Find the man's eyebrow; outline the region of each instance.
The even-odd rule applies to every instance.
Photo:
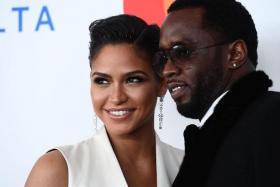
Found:
[[[176,41],[169,43],[172,45],[170,46],[181,45],[185,45],[186,43],[182,41]]]
[[[185,46],[187,44],[185,42],[181,41],[173,41],[175,42],[170,42],[168,48],[161,47],[160,46],[158,50],[161,51],[168,50],[172,48],[177,45]]]
[[[168,46],[169,49],[176,45],[185,45],[183,46],[188,45],[193,45],[197,43],[193,41],[192,42],[189,38],[183,37],[181,37],[177,39],[170,42]],[[164,50],[166,49],[160,46],[159,49],[160,50]]]

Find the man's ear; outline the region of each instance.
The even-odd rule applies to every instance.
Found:
[[[246,63],[248,57],[247,56],[247,46],[244,40],[236,40],[230,44],[229,48],[228,63],[228,68],[233,70],[236,69],[240,68],[242,65]]]
[[[160,79],[160,84],[159,89],[158,96],[161,97],[165,95],[167,91],[167,79],[162,77]]]

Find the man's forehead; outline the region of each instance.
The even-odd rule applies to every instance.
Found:
[[[162,48],[168,47],[168,48],[172,46],[173,43],[181,42],[189,40],[188,39],[188,38],[185,34],[180,32],[181,33],[175,32],[171,32],[167,34],[165,33],[166,34],[161,34],[160,41],[160,47],[164,47]]]
[[[201,7],[186,7],[188,8],[183,8],[172,12],[168,14],[163,24],[167,23],[169,24],[173,22],[185,22],[195,24],[193,25],[199,24],[199,25],[201,24],[205,14],[205,9]]]
[[[204,10],[200,8],[186,8],[184,9],[178,10],[170,13],[165,20],[161,28],[161,32],[160,45],[167,45],[170,43],[178,41],[186,40],[195,33],[201,32],[202,30],[202,21]]]
[[[199,36],[205,35],[205,31],[203,30],[199,27],[189,27],[185,25],[181,24],[179,24],[175,26],[170,25],[170,26],[163,27],[160,34],[160,47],[164,48],[168,48],[173,46],[174,43],[182,43],[182,42],[187,44],[190,43],[195,43],[199,40]]]

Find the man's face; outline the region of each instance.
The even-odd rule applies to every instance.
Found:
[[[172,97],[176,102],[178,111],[185,117],[196,118],[202,118],[205,113],[212,103],[220,94],[224,92],[227,83],[228,75],[226,72],[227,51],[224,43],[215,36],[214,33],[203,28],[202,22],[204,11],[202,8],[186,8],[170,13],[163,24],[161,30],[160,47],[167,60],[162,73],[168,82],[168,88]]]

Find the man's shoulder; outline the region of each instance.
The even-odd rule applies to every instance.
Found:
[[[280,107],[280,92],[274,91],[268,91],[268,92],[256,100],[256,103],[258,103],[262,105],[264,106],[262,107],[271,107],[273,106],[278,107],[276,106]]]
[[[279,100],[280,96],[280,92],[276,91],[268,91],[267,93],[267,97],[278,98]]]
[[[242,116],[243,116],[243,120],[244,118],[253,120],[255,125],[258,124],[262,123],[266,124],[269,122],[278,122],[279,117],[280,105],[280,92],[272,91],[268,91],[268,92],[261,96],[255,99],[255,101],[250,104],[245,110]]]

